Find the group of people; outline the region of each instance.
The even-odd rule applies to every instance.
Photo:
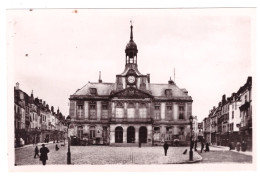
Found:
[[[243,152],[247,150],[246,149],[247,145],[245,141],[243,139],[242,143],[238,142],[235,144],[234,142],[230,142],[229,145],[229,149],[230,147],[229,151],[230,150],[237,148],[235,149],[239,152],[241,149]]]
[[[210,151],[209,146],[210,146],[209,142],[206,142],[206,144],[204,139],[200,140],[201,145],[201,149],[200,152],[202,153],[204,149],[204,152],[208,152]],[[167,156],[167,152],[169,147],[168,143],[165,141],[164,146],[163,144],[164,152],[165,156]],[[192,141],[192,145],[191,143],[192,149],[193,147],[196,152],[197,150],[197,141]],[[186,153],[187,152],[183,153],[186,154]]]
[[[46,146],[45,148],[45,144],[42,144],[42,149],[41,147],[39,151],[37,144],[34,150],[35,154],[34,153],[34,158],[37,158],[38,157],[41,162],[42,160],[42,164],[45,165],[46,165],[46,161],[48,160],[48,156],[49,150]],[[56,144],[55,149],[57,152],[59,149],[58,144]],[[39,154],[40,152],[40,156]]]

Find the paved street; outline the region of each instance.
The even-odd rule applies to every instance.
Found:
[[[154,147],[144,147],[140,148],[136,147],[122,147],[100,146],[71,146],[71,158],[72,164],[91,164],[95,165],[110,164],[166,164],[187,163],[189,158],[189,153],[184,155],[182,154],[185,149],[189,149],[186,147],[170,147],[168,151],[168,155],[164,157],[164,152],[162,147],[158,146]],[[229,151],[227,147],[214,147],[210,146],[210,152],[206,152],[200,153],[200,151],[194,153],[194,160],[201,161],[198,163],[252,163],[252,156],[247,153],[243,154],[235,151]],[[25,148],[15,149],[15,161],[16,165],[41,165],[41,161],[39,161],[39,158],[35,159],[33,158],[34,152],[34,147],[30,146]],[[55,144],[49,144],[45,145],[50,149],[49,158],[46,164],[66,164],[67,145],[66,147],[60,146],[60,150],[55,152]],[[200,150],[200,147],[197,148]],[[42,146],[38,146],[39,148]]]
[[[163,164],[180,163],[184,163],[188,161],[189,157],[188,153],[183,156],[183,151],[189,148],[183,147],[170,147],[168,151],[168,155],[164,157],[164,152],[163,147],[141,147],[143,148],[135,147],[121,147],[99,146],[71,146],[71,160],[73,164],[96,164],[94,165],[103,164]],[[34,147],[28,147],[15,150],[15,161],[16,165],[41,165],[41,161],[39,161],[39,158],[35,159],[33,158],[34,152]],[[55,151],[55,144],[49,144],[46,146],[50,149],[49,159],[46,164],[66,164],[66,159],[67,147],[60,147],[60,151]],[[194,160],[200,160],[201,158],[198,153],[194,153]]]
[[[198,151],[201,156],[202,156],[203,160],[198,163],[252,163],[252,152],[238,152],[235,150],[231,150],[230,152],[228,147],[218,147],[210,146],[210,152],[204,152],[200,153],[200,147],[198,147]]]

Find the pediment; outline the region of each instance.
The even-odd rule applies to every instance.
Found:
[[[129,88],[127,88],[123,90],[121,90],[117,92],[113,93],[110,95],[111,97],[126,98],[153,98],[153,96],[151,94],[147,93],[144,91],[131,87]]]

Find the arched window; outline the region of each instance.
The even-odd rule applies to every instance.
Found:
[[[115,143],[123,143],[123,128],[121,127],[116,127],[115,130]]]

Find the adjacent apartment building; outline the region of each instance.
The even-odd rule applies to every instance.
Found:
[[[59,110],[59,108],[56,113],[53,106],[49,107],[47,103],[41,99],[37,98],[34,98],[33,91],[30,96],[19,88],[19,83],[16,83],[16,86],[14,88],[14,128],[15,132],[14,137],[15,142],[14,143],[15,147],[22,146],[28,144],[33,144],[43,142],[55,141],[63,140],[65,135],[64,134],[66,130],[66,126],[64,126],[64,122],[65,118]]]
[[[226,94],[222,96],[222,100],[217,107],[214,106],[210,111],[208,117],[203,120],[205,125],[204,130],[204,136],[208,138],[206,139],[213,144],[221,145],[224,146],[228,146],[230,142],[235,142],[233,143],[245,141],[247,144],[247,149],[252,149],[252,77],[248,77],[246,83],[241,87],[240,87],[238,91],[233,93],[230,97],[226,98]]]

